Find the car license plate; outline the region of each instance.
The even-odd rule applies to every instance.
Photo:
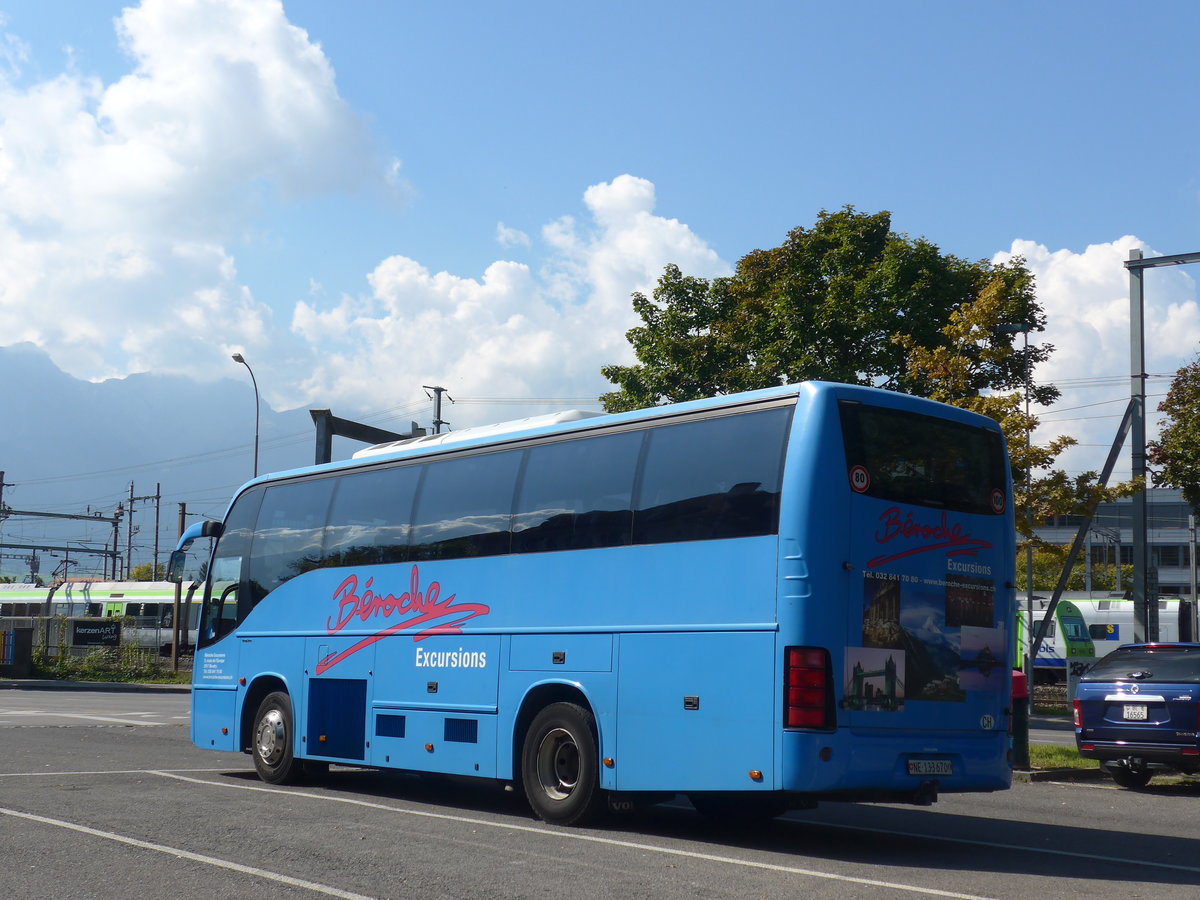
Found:
[[[952,767],[952,761],[948,759],[909,759],[907,763],[908,774],[920,776],[935,775],[948,776],[953,774]]]
[[[1146,704],[1125,704],[1123,711],[1123,719],[1133,721],[1145,721],[1148,717]]]

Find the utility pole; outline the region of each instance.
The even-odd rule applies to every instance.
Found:
[[[124,566],[125,580],[129,580],[132,558],[133,515],[134,509],[134,482],[131,480],[129,487],[129,518],[126,526],[127,538],[127,549]]]
[[[435,434],[441,434],[442,426],[449,424],[443,420],[441,416],[442,410],[442,404],[441,399],[444,392],[451,403],[456,402],[448,394],[447,389],[441,386],[436,386],[422,385],[426,390],[435,392],[432,398],[435,406],[434,411],[433,429]]]
[[[1144,259],[1141,249],[1131,249],[1124,265],[1129,273],[1131,371],[1131,394],[1130,407],[1133,413],[1131,460],[1131,478],[1145,480],[1147,473],[1146,434],[1146,389],[1144,315],[1144,286],[1143,271],[1149,268],[1200,263],[1200,252],[1178,254]],[[1157,641],[1159,637],[1159,621],[1155,579],[1149,577],[1147,493],[1144,485],[1132,498],[1133,575],[1131,594],[1135,611],[1134,639],[1138,642]]]
[[[182,586],[181,581],[177,581],[174,586],[174,596],[173,623],[171,647],[171,662],[173,671],[178,671],[179,656],[178,652],[181,630],[186,641],[188,623],[181,623],[181,617],[184,613],[182,601]],[[186,528],[186,502],[179,502],[178,532],[181,536]]]
[[[131,577],[132,565],[132,540],[135,529],[133,518],[134,505],[135,501],[155,500],[155,527],[153,559],[150,581],[157,580],[158,568],[159,544],[158,532],[159,526],[159,507],[161,499],[161,483],[156,484],[156,493],[152,495],[134,496],[134,484],[131,480],[129,491],[129,520],[127,526],[127,553],[125,567],[126,580]]]
[[[123,504],[119,503],[115,514],[112,520],[112,526],[113,530],[111,558],[112,558],[112,581],[120,581],[119,574],[120,557],[119,552],[119,540],[120,522],[124,512],[124,508]]]
[[[151,581],[158,581],[158,575],[159,543],[160,521],[161,489],[161,483],[156,483],[156,492],[154,496],[155,504],[155,516],[154,545]]]
[[[1197,597],[1197,543],[1195,514],[1190,514],[1188,518],[1189,542],[1190,598],[1192,602],[1191,631],[1190,641],[1200,640],[1200,601]]]

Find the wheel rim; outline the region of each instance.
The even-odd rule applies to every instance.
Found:
[[[555,800],[566,800],[578,785],[580,769],[580,758],[579,749],[572,735],[563,728],[555,728],[544,736],[539,745],[537,757],[537,776],[543,790],[548,797]]]
[[[286,745],[286,731],[284,718],[278,709],[272,709],[267,711],[259,721],[256,731],[256,750],[261,761],[268,766],[276,766],[283,757]]]

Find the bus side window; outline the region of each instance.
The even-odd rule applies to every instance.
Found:
[[[742,537],[769,534],[778,531],[778,511],[783,459],[791,408],[780,408],[660,427],[651,431],[634,518],[634,544]]]
[[[412,465],[346,475],[338,480],[326,530],[322,565],[331,567],[402,562],[407,560],[411,513],[422,466]]]
[[[237,621],[242,620],[252,607],[265,596],[295,576],[320,567],[325,526],[329,510],[335,478],[313,480],[275,485],[267,488],[259,512],[251,550],[249,577],[252,596],[247,607],[246,598],[242,598]]]
[[[514,518],[512,551],[522,553],[620,546],[631,544],[631,496],[639,454],[645,432],[630,432],[537,446],[529,450]]]
[[[488,556],[508,553],[510,548],[510,526],[516,477],[523,450],[456,458],[428,464],[416,504],[412,534],[412,559],[425,560]]]

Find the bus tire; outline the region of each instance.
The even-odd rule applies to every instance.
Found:
[[[296,780],[302,772],[300,762],[293,757],[294,720],[290,698],[286,692],[277,691],[267,695],[261,703],[255,716],[252,738],[252,754],[257,773],[264,782],[271,784],[285,784]]]
[[[548,823],[566,826],[579,826],[595,821],[605,810],[604,795],[598,783],[598,751],[594,717],[590,710],[574,703],[556,702],[541,710],[529,726],[522,750],[522,772],[525,794],[535,814]]]

